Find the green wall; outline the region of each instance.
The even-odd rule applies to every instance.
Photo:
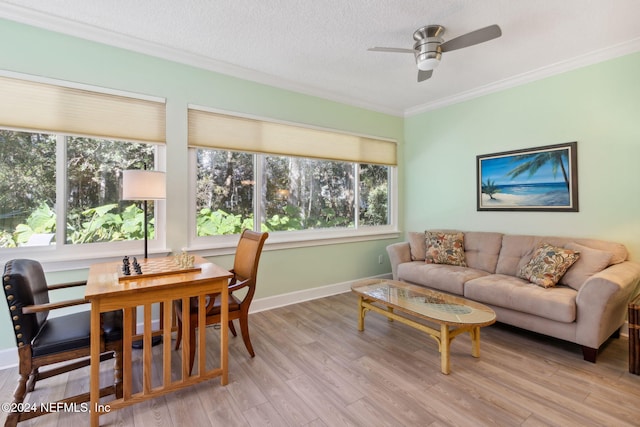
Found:
[[[167,203],[167,246],[172,249],[187,247],[187,192],[183,190],[188,187],[187,104],[193,104],[375,136],[395,139],[402,145],[404,119],[239,79],[192,67],[0,19],[0,69],[166,98],[167,102]],[[385,250],[386,245],[396,240],[383,239],[359,242],[270,251],[263,253],[257,299],[387,273],[390,269]],[[0,350],[16,346],[8,316],[0,316]],[[47,274],[52,283],[86,278],[86,269]],[[231,255],[211,259],[229,269],[232,263]],[[0,311],[6,311],[6,302],[1,302]],[[384,255],[382,264],[378,263],[378,255]]]
[[[447,107],[413,116],[405,120],[404,173],[405,190],[404,217],[406,230],[421,231],[428,228],[446,228],[526,234],[575,236],[599,238],[625,243],[633,260],[640,260],[640,83],[640,54],[636,53],[551,77]],[[578,141],[579,212],[570,213],[522,212],[476,212],[476,155],[561,143]]]

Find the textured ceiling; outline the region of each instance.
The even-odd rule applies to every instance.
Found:
[[[0,0],[0,17],[190,64],[252,80],[398,115],[409,114],[518,84],[566,70],[640,50],[640,1],[633,0],[341,0],[116,0]],[[416,82],[417,69],[412,54],[369,52],[367,48],[377,46],[412,48],[412,32],[423,25],[440,24],[446,28],[445,41],[491,24],[498,24],[502,29],[502,37],[479,45],[446,53],[431,79],[421,83]]]

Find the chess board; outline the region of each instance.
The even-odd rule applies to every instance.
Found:
[[[130,275],[126,275],[123,270],[123,263],[121,262],[117,264],[118,276],[119,281],[135,280],[143,278],[176,274],[201,271],[201,267],[196,266],[186,267],[182,267],[174,257],[167,257],[163,258],[150,258],[137,260],[138,264],[140,265],[141,273],[138,273],[133,266],[132,260],[129,271]]]

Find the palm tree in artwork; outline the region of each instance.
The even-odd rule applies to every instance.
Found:
[[[511,162],[517,162],[525,160],[525,162],[512,169],[507,175],[512,179],[528,171],[530,177],[534,175],[541,167],[547,163],[551,163],[552,171],[554,178],[560,168],[568,191],[570,187],[569,179],[565,165],[565,160],[568,165],[568,150],[555,150],[539,153],[527,154],[514,156]]]
[[[482,193],[483,193],[487,194],[490,198],[491,199],[496,200],[493,196],[493,194],[500,192],[500,189],[496,186],[495,181],[496,180],[492,181],[488,178],[486,182],[487,183],[482,183],[481,189]]]

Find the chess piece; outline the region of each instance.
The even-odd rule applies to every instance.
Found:
[[[193,268],[195,259],[195,256],[191,255],[190,255],[185,251],[187,250],[183,250],[180,254],[175,255],[175,260],[179,267],[183,269],[188,269]]]
[[[122,261],[122,270],[125,275],[129,275],[130,274],[129,269],[129,260],[128,256],[125,256]]]

